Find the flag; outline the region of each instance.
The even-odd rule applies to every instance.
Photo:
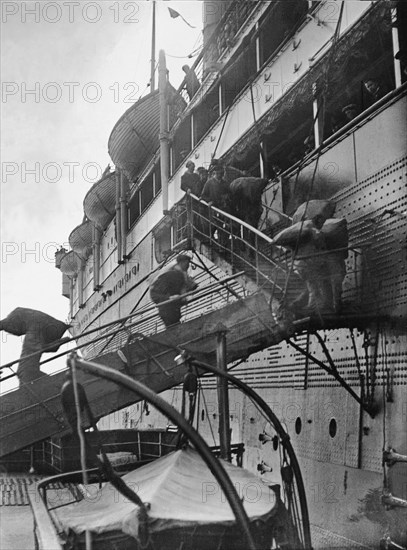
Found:
[[[172,18],[182,17],[180,18],[191,28],[195,28],[197,27],[193,26],[187,21],[185,19],[180,13],[173,9],[169,7],[168,8],[171,19]]]

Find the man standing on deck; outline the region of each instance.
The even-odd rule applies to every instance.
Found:
[[[201,166],[196,169],[199,176],[200,177],[202,190],[203,190],[204,186],[206,183],[208,179],[208,171],[205,167]]]
[[[220,165],[216,165],[213,170],[212,176],[207,181],[202,191],[201,198],[207,202],[210,206],[212,205],[229,213],[229,187],[223,176],[224,168]]]
[[[230,212],[230,203],[229,186],[223,177],[224,169],[222,165],[218,164],[213,168],[212,175],[205,184],[200,198],[206,201],[209,206],[213,206],[228,213]],[[212,219],[212,223],[210,232],[208,227],[206,231],[209,238],[213,237],[215,232],[217,232],[217,239],[222,248],[227,248],[228,244],[229,234],[226,230],[226,224],[223,216],[217,212],[211,215],[211,211],[208,211],[207,217]]]
[[[191,100],[198,90],[200,86],[200,84],[194,70],[187,65],[182,65],[182,69],[186,75],[184,80],[185,82],[185,87],[190,100]]]
[[[195,165],[193,161],[188,161],[185,165],[187,169],[181,177],[181,189],[188,194],[192,193],[198,197],[199,197],[202,191],[203,187],[202,181],[200,175],[194,171],[195,169]]]
[[[194,290],[198,287],[197,283],[187,274],[191,258],[185,254],[179,254],[175,265],[160,273],[150,286],[150,295],[153,302],[157,304],[160,317],[163,321],[166,327],[179,323],[181,318],[181,306],[186,303],[185,299],[179,296],[185,293]],[[169,300],[173,300],[166,304]]]
[[[192,194],[199,197],[203,188],[203,184],[200,175],[194,171],[195,169],[195,165],[193,161],[189,160],[185,165],[187,169],[181,177],[181,189],[188,195]],[[180,202],[180,208],[179,213],[178,226],[181,231],[181,239],[184,239],[188,237],[189,233],[187,226],[188,219],[187,214],[187,203],[185,195],[184,197]]]

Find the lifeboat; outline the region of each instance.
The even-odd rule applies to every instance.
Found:
[[[115,172],[112,172],[103,177],[90,188],[84,199],[83,206],[86,217],[97,225],[100,229],[104,230],[109,224],[115,216],[116,187],[115,176]]]
[[[92,250],[93,234],[93,224],[89,221],[85,221],[85,222],[77,226],[71,233],[69,237],[69,243],[73,251],[79,255],[83,259],[87,259]]]
[[[157,90],[142,98],[127,110],[118,121],[114,127],[108,141],[108,152],[116,167],[122,170],[130,182],[134,182],[153,155],[159,148],[160,107],[159,102],[159,92]],[[167,99],[169,106],[170,114],[180,114],[186,105],[182,96],[167,82]]]

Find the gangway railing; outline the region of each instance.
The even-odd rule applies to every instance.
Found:
[[[227,341],[227,362],[232,363],[246,358],[249,354],[279,342],[289,333],[289,328],[277,322],[267,302],[260,292],[241,298],[235,297],[233,302],[222,305],[195,318],[160,331],[155,336],[146,336],[139,333],[120,350],[105,350],[96,360],[128,374],[144,382],[158,393],[181,383],[188,369],[174,361],[180,349],[185,349],[193,356],[209,362],[215,359],[218,326],[225,330]],[[67,427],[61,409],[60,388],[66,380],[66,369],[49,376],[43,376],[29,383],[24,383],[17,389],[1,395],[1,412],[0,457],[5,456],[56,434],[63,435]],[[82,381],[95,408],[96,417],[100,418],[134,403],[133,396],[91,378]]]
[[[176,205],[175,220],[175,239],[177,243],[187,240],[190,244],[195,240],[217,252],[226,259],[233,269],[242,270],[255,282],[257,286],[267,291],[273,296],[276,291],[280,299],[285,291],[288,276],[296,277],[290,268],[291,255],[280,247],[275,245],[272,239],[246,222],[190,194],[182,201]]]
[[[72,351],[81,350],[86,351],[86,358],[97,357],[102,351],[106,353],[120,349],[128,343],[131,338],[141,334],[148,335],[156,333],[160,323],[156,305],[150,302],[144,306],[138,309],[133,313],[118,320],[90,330],[86,333],[76,335],[70,339],[66,343],[76,340],[78,342],[76,346],[41,361],[40,366],[44,365],[66,355]],[[228,277],[223,278],[220,282],[214,282],[197,291],[185,293],[181,297],[188,300],[188,306],[198,303],[215,293],[218,294],[223,285],[233,284],[236,278],[244,273],[240,272]],[[0,380],[4,381],[18,374],[11,368],[23,359],[27,359],[38,355],[39,350],[29,355],[14,360],[0,366]],[[227,293],[226,304],[233,297],[233,293]],[[91,342],[84,340],[84,337],[92,335]],[[1,375],[10,368],[11,374]],[[41,352],[45,352],[51,346],[45,346]],[[174,298],[164,303],[179,300]],[[200,316],[198,312],[190,317]],[[93,336],[94,332],[98,334]]]
[[[175,242],[193,249],[198,245],[205,254],[213,261],[217,257],[224,261],[234,270],[244,271],[245,277],[254,282],[258,289],[265,291],[271,298],[279,301],[282,306],[288,306],[305,288],[305,284],[296,273],[294,269],[294,261],[317,259],[331,254],[348,252],[346,277],[343,284],[343,301],[371,313],[377,311],[374,283],[369,263],[369,251],[372,245],[370,241],[355,243],[333,250],[324,250],[309,254],[297,254],[275,244],[272,238],[239,218],[208,203],[192,194],[189,194],[175,206],[173,215],[175,228],[174,235]],[[321,280],[325,275],[321,274]],[[326,279],[330,276],[325,274]]]

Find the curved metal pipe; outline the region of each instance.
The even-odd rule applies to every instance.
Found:
[[[241,526],[248,545],[248,550],[258,550],[250,532],[249,520],[242,503],[234,486],[221,463],[215,458],[207,444],[201,436],[196,432],[182,415],[168,403],[143,384],[109,367],[78,358],[76,361],[76,366],[94,375],[104,377],[137,394],[150,403],[160,412],[165,415],[173,422],[177,424],[181,430],[196,447],[212,473],[224,491],[225,495],[238,522]]]

